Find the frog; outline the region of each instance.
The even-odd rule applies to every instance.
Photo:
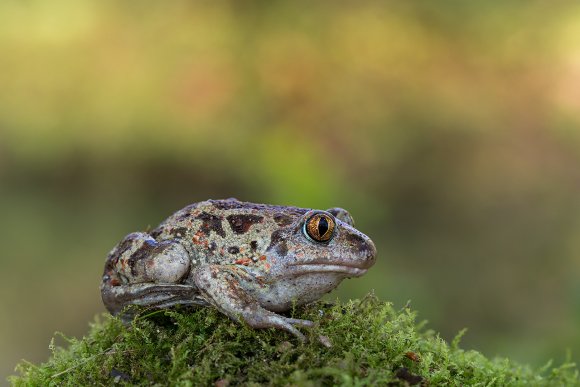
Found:
[[[218,200],[208,200],[191,204],[177,211],[152,230],[132,233],[123,238],[108,254],[100,288],[103,302],[108,311],[127,320],[133,319],[126,307],[133,305],[155,309],[164,309],[178,306],[208,306],[213,307],[233,320],[253,328],[276,328],[290,333],[304,343],[306,337],[298,328],[313,327],[314,321],[288,317],[281,314],[295,307],[317,300],[337,287],[343,279],[363,276],[376,260],[376,247],[370,238],[355,228],[353,219],[348,211],[337,207],[324,210],[244,202],[230,198]]]

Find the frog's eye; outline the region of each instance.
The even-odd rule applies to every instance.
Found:
[[[304,231],[306,235],[315,241],[320,242],[325,242],[329,241],[332,237],[334,232],[335,226],[335,222],[333,218],[329,214],[323,213],[316,213],[307,219],[304,225]]]

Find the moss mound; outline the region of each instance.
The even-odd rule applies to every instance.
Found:
[[[21,375],[8,379],[15,385],[109,385],[113,383],[132,385],[252,385],[416,385],[525,386],[546,385],[563,386],[580,385],[577,367],[570,362],[554,369],[548,365],[537,371],[504,359],[488,359],[476,351],[467,351],[457,348],[461,334],[449,345],[432,331],[424,329],[424,324],[415,322],[415,314],[407,308],[396,310],[388,303],[382,302],[371,295],[342,305],[319,302],[292,311],[293,316],[317,321],[319,326],[308,331],[309,343],[302,344],[288,334],[275,330],[255,330],[235,324],[212,308],[144,312],[136,318],[130,327],[125,327],[118,319],[110,317],[92,324],[89,334],[81,340],[68,339],[69,348],[54,348],[52,358],[40,367],[23,361],[17,368]]]

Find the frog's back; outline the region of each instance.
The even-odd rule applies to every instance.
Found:
[[[184,246],[191,254],[193,265],[212,263],[239,263],[245,260],[257,261],[263,256],[279,229],[286,227],[293,223],[295,219],[303,216],[309,209],[243,202],[231,198],[222,200],[209,200],[191,204],[173,214],[151,232],[151,236],[160,241],[179,238]]]

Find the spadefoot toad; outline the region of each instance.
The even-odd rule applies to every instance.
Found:
[[[313,325],[311,321],[285,317],[277,313],[289,310],[294,305],[301,305],[318,299],[335,288],[344,278],[361,276],[375,263],[376,249],[371,239],[353,227],[353,220],[347,211],[335,207],[326,211],[242,202],[235,199],[210,200],[192,204],[176,212],[150,232],[134,232],[125,237],[108,255],[101,284],[102,299],[107,309],[116,315],[129,305],[138,305],[156,308],[167,308],[178,304],[212,306],[236,321],[244,322],[254,328],[272,327],[285,330],[304,340],[304,336],[295,326],[306,327]]]

